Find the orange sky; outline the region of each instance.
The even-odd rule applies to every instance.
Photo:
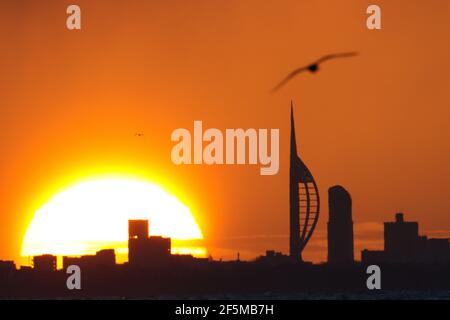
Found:
[[[448,96],[450,81],[450,2],[441,0],[353,1],[233,1],[31,1],[3,0],[0,5],[0,153],[0,259],[18,259],[22,237],[33,213],[52,193],[81,178],[104,173],[123,173],[144,176],[166,186],[191,207],[200,223],[207,246],[214,258],[233,258],[238,250],[244,259],[251,258],[267,249],[288,250],[288,190],[289,102],[294,99],[299,151],[318,182],[322,197],[322,211],[317,231],[305,253],[304,258],[318,261],[326,259],[327,188],[340,183],[352,193],[358,252],[362,247],[377,248],[382,244],[382,222],[393,219],[394,211],[403,210],[408,220],[419,220],[422,232],[432,235],[448,235],[450,228],[450,168],[450,100]],[[259,176],[259,166],[174,166],[170,160],[171,132],[180,127],[192,128],[193,120],[202,120],[204,128],[280,128],[281,165],[278,176]],[[354,50],[361,52],[360,57],[327,63],[317,75],[303,74],[274,95],[268,92],[288,71],[328,53]],[[82,31],[68,31],[65,26],[66,6],[77,3],[82,9]],[[373,2],[381,6],[383,30],[370,32],[365,25],[367,6]],[[135,138],[135,132],[145,132],[145,137]]]

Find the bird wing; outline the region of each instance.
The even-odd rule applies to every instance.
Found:
[[[352,57],[358,55],[358,52],[345,52],[343,53],[339,53],[326,55],[322,57],[315,62],[315,64],[319,64],[328,60],[334,59],[337,58]]]
[[[272,92],[274,92],[278,90],[282,87],[294,77],[298,74],[308,69],[308,66],[304,67],[301,67],[294,70],[290,73],[279,83],[272,89]]]
[[[290,73],[278,84],[272,89],[272,92],[276,92],[278,90],[282,87],[294,77],[298,74],[304,71],[308,70],[309,67],[314,65],[318,65],[321,63],[331,59],[348,57],[352,57],[358,55],[358,52],[346,52],[342,53],[339,53],[326,55],[322,57],[315,62],[307,66],[301,67],[296,69]]]

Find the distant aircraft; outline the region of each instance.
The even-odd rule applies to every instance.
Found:
[[[142,133],[135,133],[135,136],[140,137],[144,136],[144,134]]]
[[[290,73],[278,84],[272,89],[272,92],[276,92],[278,90],[282,87],[293,78],[300,73],[304,71],[308,71],[312,73],[316,73],[319,69],[319,65],[325,61],[337,58],[350,57],[356,56],[359,53],[355,52],[347,52],[345,53],[330,54],[322,57],[316,61],[306,66],[301,67],[294,70]]]

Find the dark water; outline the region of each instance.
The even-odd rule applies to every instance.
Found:
[[[270,300],[450,300],[450,291],[380,291],[366,292],[357,292],[349,293],[345,292],[337,293],[331,293],[327,292],[319,293],[316,292],[312,293],[295,293],[283,294],[267,292],[262,294],[248,294],[250,295],[236,294],[206,295],[189,295],[185,296],[177,295],[172,295],[153,297],[154,299],[197,300],[217,300],[265,300],[269,299]]]
[[[309,293],[304,292],[300,293],[278,294],[269,292],[260,294],[228,294],[206,295],[171,295],[149,296],[130,296],[126,297],[112,296],[108,296],[90,297],[89,300],[181,300],[269,300],[306,300],[304,301],[313,300],[383,300],[450,300],[450,291],[380,291],[376,292],[350,292],[333,293],[327,292],[317,293],[319,292]],[[38,299],[60,300],[71,299],[84,299],[81,297],[50,297],[48,298],[42,297]]]

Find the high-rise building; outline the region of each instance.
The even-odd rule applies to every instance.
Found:
[[[352,217],[352,200],[350,194],[341,186],[334,186],[328,189],[329,222],[328,223],[328,262],[336,264],[345,264],[354,262],[353,224]]]
[[[395,222],[384,222],[384,250],[390,254],[394,255],[400,260],[407,259],[407,257],[412,257],[415,253],[416,248],[418,247],[419,235],[419,231],[418,222],[409,222],[405,221],[403,213],[396,213],[395,218]]]
[[[148,220],[129,220],[128,223],[128,229],[129,239],[144,239],[148,238],[149,234],[149,224]]]
[[[319,217],[320,205],[319,192],[315,181],[311,173],[298,155],[297,150],[294,119],[293,114],[293,106],[291,101],[291,126],[290,149],[290,179],[289,183],[290,193],[290,255],[294,260],[302,261],[302,252],[311,237],[317,223]]]
[[[171,253],[171,239],[158,236],[149,236],[149,225],[148,220],[129,220],[128,258],[129,264],[133,266],[146,267],[157,266],[166,263],[170,257]]]
[[[450,244],[448,238],[431,238],[419,235],[419,226],[418,222],[410,221],[405,221],[403,213],[396,213],[394,222],[384,222],[384,250],[380,251],[362,250],[361,261],[366,264],[377,263],[450,263]]]

